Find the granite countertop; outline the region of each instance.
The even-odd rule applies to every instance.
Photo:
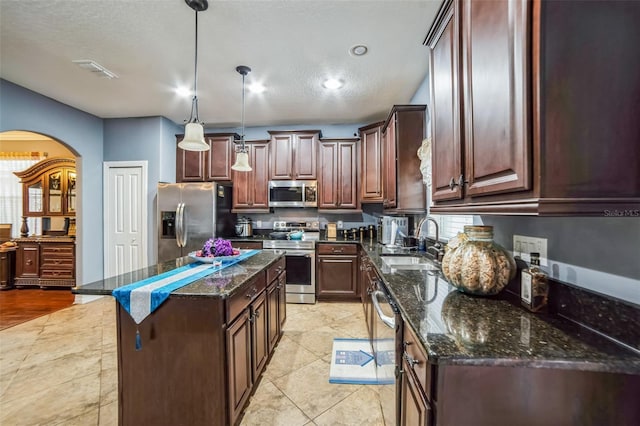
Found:
[[[438,271],[402,270],[391,270],[382,263],[381,256],[383,248],[380,244],[363,244],[364,248],[396,302],[404,319],[416,333],[432,362],[441,365],[475,365],[539,367],[640,374],[640,355],[636,352],[560,317],[549,314],[533,314],[508,299],[503,293],[493,297],[478,297],[461,293],[448,283]]]
[[[19,243],[22,242],[74,242],[76,241],[75,237],[63,235],[33,235],[33,236],[13,238],[12,241]]]
[[[172,292],[170,297],[228,297],[246,282],[282,257],[284,252],[277,250],[260,251],[260,252],[236,264],[223,269]],[[150,277],[163,273],[196,261],[189,257],[181,257],[176,259],[128,273],[72,288],[72,292],[78,294],[101,295],[111,295],[114,289]]]

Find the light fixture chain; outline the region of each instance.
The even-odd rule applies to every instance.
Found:
[[[241,118],[242,126],[241,134],[242,150],[245,151],[245,78],[246,74],[242,74],[242,114]]]

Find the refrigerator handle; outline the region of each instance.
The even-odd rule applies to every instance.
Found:
[[[176,210],[176,243],[178,247],[183,247],[181,246],[182,234],[182,228],[181,209],[182,203],[178,203]]]
[[[186,247],[188,238],[188,229],[186,225],[185,224],[185,215],[186,207],[185,203],[182,203],[181,216],[181,247]]]

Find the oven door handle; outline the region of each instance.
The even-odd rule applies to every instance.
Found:
[[[390,316],[385,315],[382,311],[381,307],[378,300],[378,296],[380,295],[386,298],[386,296],[383,292],[379,290],[374,290],[371,294],[372,301],[377,314],[380,319],[384,324],[390,328],[395,329],[395,318]]]
[[[314,251],[298,251],[285,249],[285,258],[286,256],[299,257],[305,257],[310,258],[314,256]]]

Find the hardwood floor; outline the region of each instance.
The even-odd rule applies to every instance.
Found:
[[[0,291],[0,330],[2,330],[44,315],[46,315],[72,305],[75,298],[70,289],[49,289],[45,290],[39,289],[10,289],[12,290]]]

